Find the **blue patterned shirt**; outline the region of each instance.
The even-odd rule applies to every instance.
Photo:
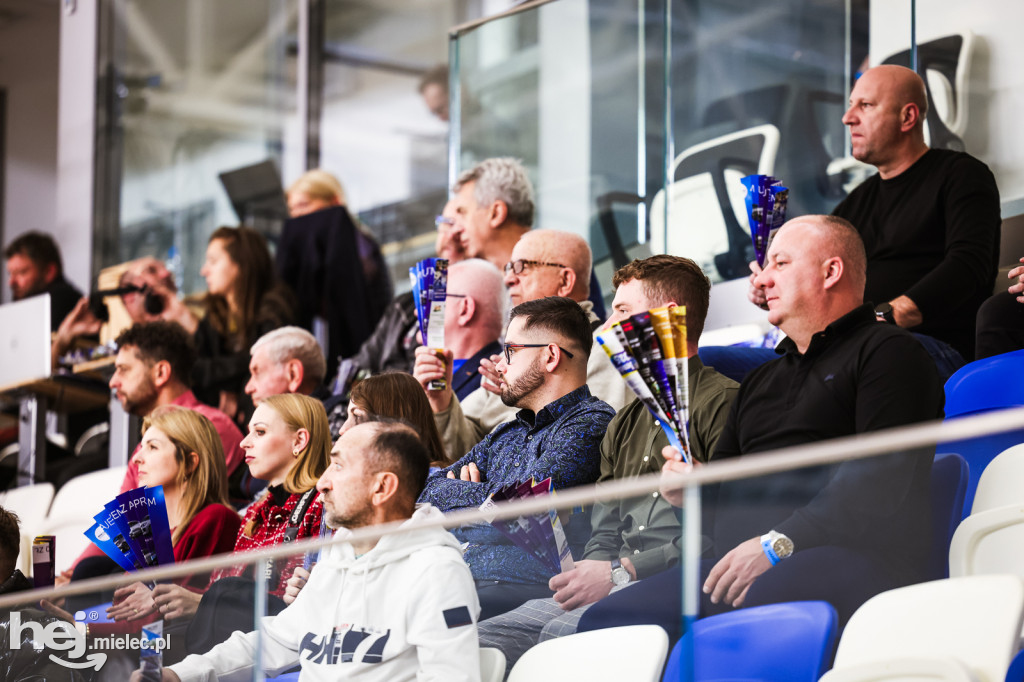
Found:
[[[596,482],[600,472],[600,443],[615,412],[608,404],[592,396],[585,385],[546,405],[536,415],[530,410],[520,410],[514,420],[499,425],[468,453],[455,463],[430,475],[420,501],[430,503],[444,511],[480,506],[490,494],[505,486],[534,478],[538,481],[551,477],[555,490]],[[452,532],[467,546],[464,557],[476,579],[518,583],[546,583],[552,574],[539,561],[514,545],[497,530],[488,524],[462,526]],[[481,473],[481,483],[446,478],[451,470],[458,477],[461,467],[475,462]]]

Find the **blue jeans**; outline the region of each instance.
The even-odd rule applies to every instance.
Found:
[[[960,353],[947,343],[933,337],[913,332],[914,337],[919,341],[935,362],[941,380],[944,384],[956,371],[966,364],[965,360]]]

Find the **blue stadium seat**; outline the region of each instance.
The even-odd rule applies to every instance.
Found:
[[[1018,380],[1024,373],[1024,349],[992,357],[970,363],[956,372],[945,384],[945,419],[953,419],[1011,407],[1024,406],[1024,385]],[[1024,428],[981,438],[939,444],[938,451],[956,452],[963,456],[969,466],[970,474],[963,507],[963,518],[970,513],[978,480],[983,470],[996,455],[1014,445],[1024,442]]]
[[[1012,661],[1009,667],[1005,678],[1006,682],[1024,682],[1024,651],[1020,651]]]
[[[963,516],[964,500],[969,478],[969,469],[965,459],[956,453],[937,454],[932,468],[931,481],[931,499],[933,526],[932,545],[928,568],[928,580],[934,580],[949,577],[949,550],[952,536]]]
[[[837,636],[837,614],[829,603],[815,601],[786,603],[741,609],[699,620],[673,649],[662,682],[674,682],[683,679],[684,666],[691,665],[686,651],[693,646],[695,660],[693,679],[697,682],[707,682],[731,680],[756,681],[816,682],[829,666],[835,648]]]

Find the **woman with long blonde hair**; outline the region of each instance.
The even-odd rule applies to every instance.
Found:
[[[241,443],[252,475],[269,482],[265,494],[248,508],[234,544],[235,553],[249,551],[318,536],[321,530],[322,504],[316,489],[317,481],[328,465],[332,446],[325,410],[319,400],[299,394],[282,394],[265,398],[256,409],[249,425],[249,433]],[[189,627],[189,647],[202,652],[224,639],[239,626],[240,618],[252,618],[254,582],[245,575],[251,572],[250,565],[245,564],[215,571],[206,589],[215,587],[209,618],[196,618]],[[163,617],[169,619],[194,616],[203,602],[203,593],[171,585],[158,585],[154,591],[154,599]],[[297,555],[275,562],[269,582],[268,611],[275,613],[285,606],[281,600],[294,567],[303,565],[304,556]],[[242,613],[236,613],[235,604],[243,604]]]
[[[168,405],[157,408],[144,419],[142,440],[132,459],[138,465],[138,481],[145,487],[162,486],[172,538],[174,557],[177,563],[232,551],[234,538],[241,526],[240,515],[228,504],[226,467],[222,443],[214,426],[204,415],[184,407]],[[95,624],[92,634],[96,636],[136,631],[156,610],[152,589],[141,583],[134,583],[115,590],[113,602],[106,614],[115,621],[131,621],[123,625]],[[201,589],[207,583],[204,575],[190,576],[177,580],[177,587],[187,592],[188,588]]]
[[[222,443],[212,423],[198,412],[182,407],[168,405],[156,409],[144,419],[142,443],[133,458],[139,468],[139,482],[148,487],[163,486],[175,557],[178,562],[230,551],[231,547],[224,542],[223,534],[240,525],[238,515],[229,504],[227,496],[227,477]]]

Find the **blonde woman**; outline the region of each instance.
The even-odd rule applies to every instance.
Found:
[[[162,486],[171,530],[174,556],[177,563],[231,551],[241,523],[238,513],[228,505],[225,461],[221,441],[215,428],[206,417],[190,409],[171,405],[158,408],[144,419],[142,443],[132,459],[138,466],[139,483],[147,487]],[[127,623],[96,624],[90,633],[94,636],[136,631],[155,614],[156,608],[152,591],[142,583],[134,583],[115,591],[113,603],[106,613],[114,620]],[[207,583],[204,575],[182,577],[178,582],[184,588],[202,588]]]
[[[143,422],[143,436],[141,446],[133,457],[139,469],[138,476],[141,484],[148,487],[163,486],[176,562],[232,551],[231,544],[225,541],[224,534],[236,531],[240,524],[239,516],[229,504],[227,496],[227,478],[222,443],[214,426],[206,417],[190,409],[169,405],[154,410]]]
[[[325,411],[321,402],[308,396],[296,394],[283,394],[265,398],[256,409],[249,426],[249,433],[241,443],[252,476],[268,481],[267,494],[248,508],[235,543],[235,552],[247,551],[276,545],[284,541],[295,541],[318,535],[321,527],[322,505],[316,490],[316,482],[328,466],[332,445]],[[302,559],[295,557],[277,570],[270,594],[280,597],[284,594],[287,578]],[[214,579],[244,574],[246,567],[232,567],[215,574]],[[307,509],[289,534],[289,518],[300,505]]]
[[[329,463],[331,444],[326,415],[321,402],[300,394],[284,394],[267,397],[257,407],[242,445],[251,473],[269,482],[265,495],[248,508],[233,549],[238,553],[314,537],[320,533],[323,509],[315,485]],[[163,617],[169,619],[193,617],[202,604],[211,603],[209,617],[195,619],[188,628],[189,649],[204,651],[227,637],[243,619],[251,620],[254,583],[249,577],[252,566],[243,564],[214,572],[207,589],[214,588],[207,601],[203,601],[204,594],[176,585],[158,585],[154,591],[154,599]],[[303,564],[303,557],[298,555],[278,562],[272,568],[268,607],[272,614],[285,606],[278,598],[283,596],[293,569]],[[244,605],[237,614],[233,608],[235,604]]]
[[[293,218],[298,217],[334,206],[345,205],[346,201],[344,190],[339,180],[332,174],[322,169],[315,169],[306,172],[295,181],[288,189],[286,193],[289,215]]]

